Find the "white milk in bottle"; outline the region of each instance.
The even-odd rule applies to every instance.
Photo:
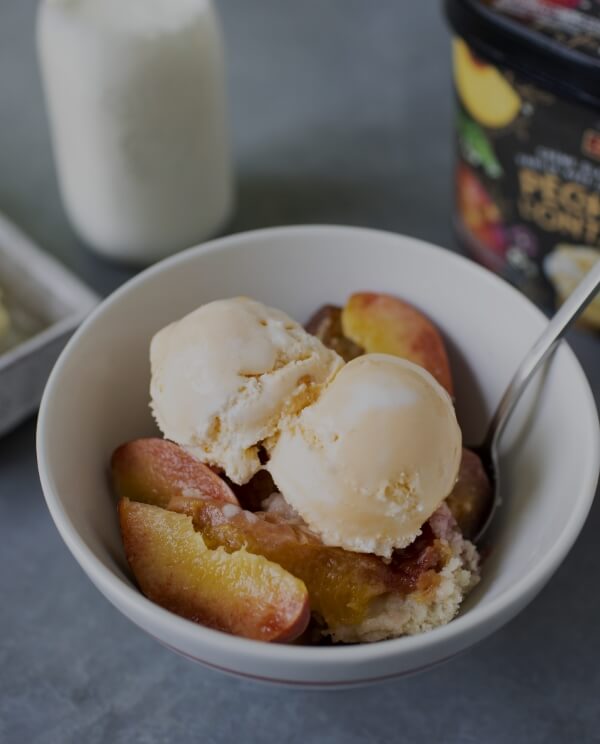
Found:
[[[66,210],[77,232],[95,250],[110,257],[145,264],[214,235],[225,222],[232,204],[232,187],[221,33],[211,0],[42,0],[38,18],[38,47],[60,187]]]

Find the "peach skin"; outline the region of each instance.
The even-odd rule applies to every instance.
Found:
[[[218,475],[179,446],[167,440],[156,438],[147,438],[130,441],[116,449],[111,460],[111,473],[117,496],[158,506],[165,506],[173,495],[178,493],[189,498],[209,499],[237,504],[237,499],[229,487]]]
[[[445,345],[439,332],[431,321],[422,313],[407,302],[387,294],[363,292],[352,294],[342,311],[342,327],[344,335],[368,353],[385,353],[401,357],[420,365],[430,372],[441,385],[452,395],[453,387],[451,372]]]
[[[256,640],[284,642],[294,640],[304,632],[310,619],[308,593],[304,583],[264,557],[240,549],[230,553],[221,548],[214,550],[208,549],[201,535],[195,531],[191,517],[148,504],[121,499],[119,503],[119,518],[126,556],[138,584],[144,595],[164,608],[190,620],[216,629]]]

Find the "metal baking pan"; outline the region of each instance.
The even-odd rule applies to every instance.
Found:
[[[47,378],[61,350],[70,336],[83,319],[101,299],[63,266],[37,246],[6,218],[0,215],[0,288],[3,304],[9,312],[10,329],[0,337],[0,435],[9,431],[34,412],[38,407]]]

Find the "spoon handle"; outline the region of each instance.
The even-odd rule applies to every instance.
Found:
[[[565,331],[580,314],[594,297],[600,286],[600,260],[598,260],[551,319],[541,335],[522,361],[509,384],[492,418],[484,441],[489,446],[496,444],[504,428],[509,417],[529,382],[542,363],[552,354]]]

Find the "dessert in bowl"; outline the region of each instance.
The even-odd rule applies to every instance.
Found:
[[[478,552],[470,540],[491,506],[491,487],[477,454],[461,448],[462,437],[451,397],[452,377],[444,343],[435,326],[415,308],[390,294],[356,293],[343,308],[323,306],[304,328],[284,313],[245,297],[211,301],[159,331],[151,341],[151,407],[160,431],[169,439],[147,438],[126,442],[113,452],[111,468],[126,556],[139,586],[148,598],[192,621],[259,641],[361,642],[382,640],[427,630],[450,621],[479,576]]]
[[[49,381],[40,416],[38,440],[40,471],[48,505],[65,541],[97,587],[127,616],[166,645],[192,658],[235,673],[289,683],[331,685],[355,684],[414,671],[455,654],[501,626],[531,599],[555,570],[578,534],[592,500],[597,473],[598,425],[591,394],[579,365],[566,345],[559,350],[543,384],[523,400],[503,441],[504,504],[478,584],[454,620],[434,630],[381,642],[327,647],[274,644],[239,637],[193,623],[143,597],[137,586],[125,558],[107,465],[114,450],[124,442],[159,435],[147,405],[150,382],[149,344],[159,330],[214,300],[248,294],[304,323],[323,302],[343,303],[361,286],[400,297],[426,313],[438,326],[447,344],[455,388],[456,412],[466,443],[477,441],[493,406],[524,351],[541,329],[545,319],[527,300],[492,275],[454,255],[401,236],[349,228],[299,227],[256,232],[222,239],[179,255],[145,272],[117,292],[86,322],[64,353]],[[567,460],[563,456],[567,443],[576,438],[582,443]]]

